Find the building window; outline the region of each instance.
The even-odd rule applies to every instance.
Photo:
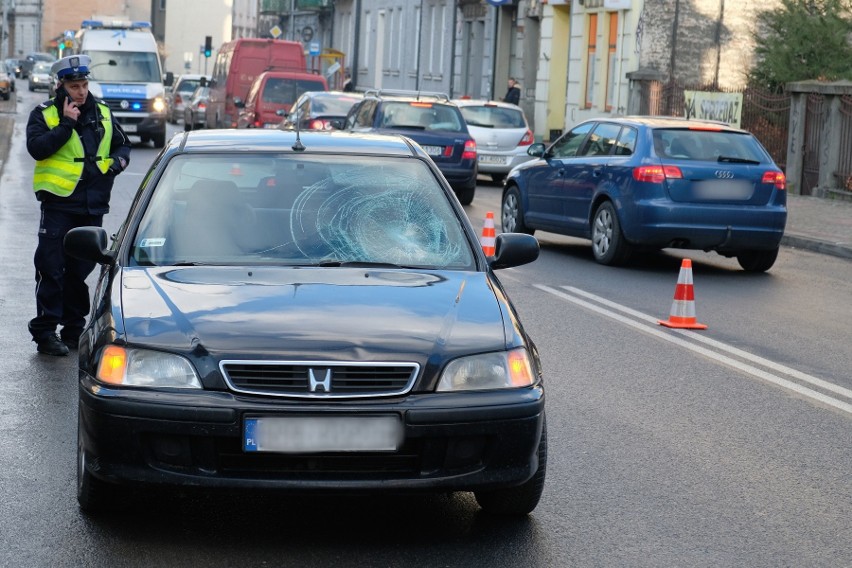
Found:
[[[616,65],[617,61],[618,23],[618,12],[613,12],[609,14],[609,31],[608,54],[608,67],[606,93],[606,110],[611,111],[614,105],[616,85],[617,84],[616,77],[617,69]]]
[[[590,14],[588,22],[587,64],[586,79],[585,109],[592,108],[595,95],[595,73],[597,66],[597,51],[596,47],[597,37],[597,23],[598,21],[597,14]]]
[[[161,11],[165,11],[166,9],[166,0],[159,0],[159,10]]]

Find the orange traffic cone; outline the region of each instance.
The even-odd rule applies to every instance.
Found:
[[[481,245],[486,256],[493,256],[495,253],[495,243],[496,237],[493,212],[487,212],[481,239]]]
[[[669,318],[667,321],[658,320],[659,324],[670,328],[693,329],[706,329],[708,325],[697,323],[695,307],[691,259],[683,259],[675,291]]]

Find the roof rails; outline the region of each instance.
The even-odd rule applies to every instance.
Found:
[[[427,98],[449,102],[450,98],[446,93],[425,91],[401,90],[375,89],[367,89],[364,94],[364,96],[375,96],[379,97],[384,96],[390,96],[413,97],[419,100],[422,98]]]

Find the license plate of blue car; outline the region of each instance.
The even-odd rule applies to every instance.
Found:
[[[443,151],[443,147],[441,146],[427,145],[421,146],[427,154],[431,156],[438,156],[442,155]]]
[[[244,452],[307,453],[330,452],[379,452],[396,451],[403,440],[403,428],[399,415],[377,415],[375,416],[347,416],[251,417],[245,419],[244,438]]]

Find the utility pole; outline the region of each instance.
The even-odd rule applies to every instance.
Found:
[[[9,0],[0,0],[2,3],[2,22],[0,22],[2,26],[2,32],[0,32],[0,60],[4,60],[8,57],[7,52],[7,47],[10,36],[8,31],[7,5]]]

